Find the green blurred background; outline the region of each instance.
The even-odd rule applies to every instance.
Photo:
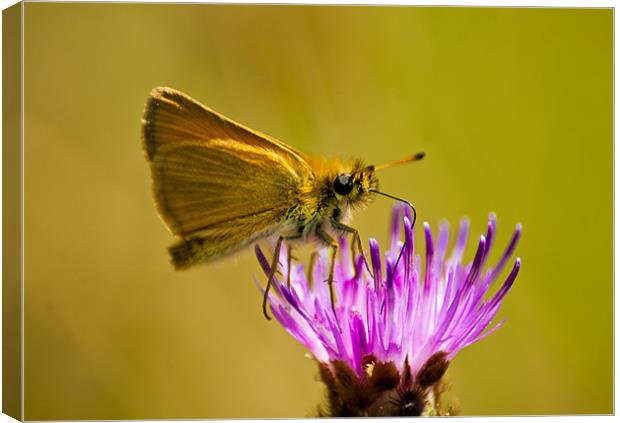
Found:
[[[359,157],[378,164],[421,150],[428,154],[423,162],[386,171],[381,176],[383,190],[414,200],[421,218],[436,227],[443,217],[454,224],[464,214],[472,218],[473,239],[484,230],[488,213],[495,210],[499,223],[498,248],[506,243],[515,224],[522,221],[525,232],[517,253],[523,258],[522,272],[498,316],[509,320],[499,332],[459,353],[448,371],[452,397],[465,415],[612,413],[612,65],[612,10],[449,8],[82,4],[25,4],[25,418],[29,419],[77,419],[295,417],[312,416],[323,395],[314,364],[300,345],[274,322],[267,322],[260,313],[260,297],[252,278],[260,273],[250,248],[232,259],[185,272],[173,272],[165,250],[173,240],[156,214],[151,195],[149,170],[140,145],[140,121],[147,94],[156,85],[175,87],[236,120],[310,153]],[[364,236],[386,241],[390,202],[379,198],[365,211],[357,213],[354,223]]]

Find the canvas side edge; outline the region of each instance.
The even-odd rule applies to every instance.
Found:
[[[3,413],[18,420],[22,420],[22,312],[21,308],[22,256],[22,116],[22,3],[18,3],[2,11],[2,48],[3,62],[2,97],[2,155],[3,159],[2,164],[3,243],[2,256],[2,346],[2,409]]]

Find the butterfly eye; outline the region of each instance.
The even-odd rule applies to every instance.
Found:
[[[336,193],[340,195],[347,195],[351,192],[353,188],[353,184],[350,175],[340,175],[336,177],[333,183],[333,186]]]

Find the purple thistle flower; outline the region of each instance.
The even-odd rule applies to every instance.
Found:
[[[384,254],[384,269],[377,240],[370,239],[370,265],[374,275],[369,274],[360,254],[353,261],[345,237],[340,238],[340,253],[335,267],[334,286],[336,297],[336,317],[332,311],[328,287],[326,283],[329,261],[326,250],[322,251],[310,278],[318,283],[310,282],[303,265],[295,262],[287,269],[287,251],[281,251],[280,262],[283,278],[275,277],[273,286],[275,294],[268,297],[273,314],[286,330],[307,348],[318,362],[321,376],[328,388],[329,414],[336,416],[413,415],[438,413],[439,383],[453,357],[463,348],[486,337],[502,325],[503,321],[488,329],[519,272],[521,260],[517,258],[508,276],[494,295],[485,300],[485,295],[504,268],[515,249],[521,234],[521,226],[517,225],[515,232],[504,253],[496,264],[484,270],[496,233],[496,217],[490,214],[486,236],[481,236],[474,259],[469,265],[461,263],[469,228],[468,220],[462,220],[455,245],[447,258],[449,232],[447,224],[442,224],[435,241],[428,224],[424,224],[426,250],[424,267],[419,256],[414,255],[414,242],[409,209],[396,206],[393,212],[390,247]],[[270,263],[257,245],[256,254],[265,273],[269,275]],[[402,221],[405,242],[402,256],[395,267],[403,245],[400,240]],[[285,284],[290,271],[290,288]]]

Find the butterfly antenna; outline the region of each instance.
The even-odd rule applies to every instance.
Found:
[[[410,156],[391,162],[380,165],[374,166],[374,170],[381,170],[392,167],[398,165],[412,162],[421,160],[425,157],[425,153],[424,152],[420,152]]]

